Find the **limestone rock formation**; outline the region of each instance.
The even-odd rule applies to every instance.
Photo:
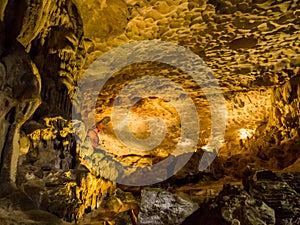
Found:
[[[299,45],[300,19],[300,0],[165,0],[56,0],[1,0],[0,7],[0,224],[67,224],[61,220],[86,224],[137,224],[139,219],[141,224],[163,224],[179,224],[200,205],[199,209],[182,224],[210,223],[215,224],[299,224],[299,149],[300,49]],[[215,131],[212,125],[213,105],[193,77],[180,69],[168,64],[153,61],[166,58],[171,62],[183,62],[163,54],[153,54],[152,61],[140,62],[141,57],[160,50],[170,53],[167,49],[148,48],[144,45],[134,49],[133,54],[105,58],[105,63],[99,69],[93,62],[121,45],[149,40],[159,40],[179,45],[200,57],[216,78],[225,99],[226,109],[217,112],[220,118],[226,118],[226,130],[224,140],[218,132],[215,138],[222,146],[217,157],[217,150],[208,145],[211,133]],[[159,146],[148,151],[132,149],[115,135],[115,124],[110,123],[99,133],[103,148],[94,150],[85,132],[102,118],[110,115],[119,105],[130,108],[130,119],[117,125],[121,130],[125,130],[127,124],[134,137],[142,140],[151,137],[151,117],[165,122],[166,136]],[[133,192],[135,197],[116,189],[116,179],[152,179],[156,177],[160,190],[141,187],[122,187]],[[189,137],[196,137],[194,143],[189,139],[182,143],[180,137],[183,125],[176,105],[182,105]],[[199,172],[199,160],[206,151],[216,159],[206,170]],[[188,153],[192,158],[184,168],[180,163],[182,158],[188,158],[184,150],[192,145],[193,151]],[[137,62],[115,71],[115,67],[132,58]],[[190,96],[198,115],[189,114],[193,109],[184,105]],[[149,86],[166,91],[164,98],[156,96]],[[193,200],[189,201],[175,195],[180,190],[188,194]],[[223,184],[240,182],[243,178],[244,189],[227,184],[221,192]],[[154,84],[147,76],[164,77],[163,81]],[[113,72],[107,81],[98,75],[104,72]],[[139,91],[149,90],[147,98],[139,99]],[[197,64],[193,71],[209,72],[201,65]],[[160,134],[164,127],[160,122],[153,133]],[[198,120],[201,126],[199,134],[193,130]],[[174,150],[179,144],[183,151],[175,155]],[[127,90],[125,99],[119,96],[123,89]],[[209,80],[204,82],[204,87],[212,87]],[[85,78],[89,86],[79,86]],[[162,167],[151,167],[163,161]],[[137,217],[141,200],[141,212]],[[185,94],[177,95],[179,89]],[[129,86],[136,81],[136,87]],[[124,173],[124,168],[132,168]],[[274,170],[269,172],[260,169]]]
[[[299,77],[296,76],[292,78],[279,87],[274,87],[271,95],[272,103],[272,107],[268,119],[265,123],[261,124],[256,133],[250,140],[246,142],[244,147],[246,151],[251,151],[267,163],[270,164],[270,168],[276,168],[283,169],[290,166],[298,160],[299,156],[298,146],[299,144],[299,96]]]
[[[86,212],[99,208],[106,196],[112,194],[115,188],[115,184],[111,181],[104,178],[102,174],[110,168],[104,168],[100,175],[93,169],[93,165],[88,165],[91,167],[84,167],[88,164],[82,152],[87,152],[80,144],[80,140],[87,142],[86,137],[86,132],[79,132],[82,124],[77,121],[70,122],[59,116],[54,118],[48,118],[44,120],[43,128],[36,130],[28,135],[29,139],[29,148],[28,153],[23,156],[23,160],[19,162],[18,184],[23,191],[35,202],[38,209],[46,210],[69,222],[79,221]],[[73,123],[76,123],[77,133],[73,128]],[[75,135],[79,136],[76,143]],[[93,150],[90,142],[89,147]],[[80,159],[85,160],[82,164]]]
[[[1,116],[0,120],[1,134],[0,148],[1,162],[1,168],[0,177],[3,182],[15,181],[16,177],[18,157],[19,155],[19,148],[18,144],[21,126],[31,117],[41,102],[40,98],[41,80],[40,76],[35,66],[32,62],[30,58],[25,52],[20,45],[16,44],[15,48],[3,55],[2,59],[0,75],[1,77]]]
[[[126,224],[135,225],[139,224],[137,217],[139,212],[140,204],[138,200],[130,192],[125,192],[118,188],[113,194],[106,198],[100,208],[92,212],[85,217],[81,224],[98,224],[102,222],[104,223],[108,222],[109,223],[114,223],[118,225]]]
[[[264,170],[259,171],[252,171],[252,175],[246,176],[243,182],[243,187],[239,185],[234,186],[230,185],[224,185],[223,188],[216,197],[213,197],[201,203],[199,209],[182,223],[183,225],[194,224],[201,224],[205,223],[212,224],[295,224],[299,223],[299,181],[296,179],[299,178],[299,173],[292,172],[288,173],[284,172],[275,172]]]

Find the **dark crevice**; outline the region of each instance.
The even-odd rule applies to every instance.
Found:
[[[7,120],[10,124],[14,123],[16,115],[16,107],[12,107],[14,108],[11,108],[9,112],[5,115],[5,120]]]
[[[22,112],[23,115],[25,115],[29,108],[30,104],[28,102],[23,109]]]
[[[11,0],[13,1],[8,1],[8,3],[5,12],[5,16],[4,21],[6,21],[5,26],[6,27],[5,31],[6,35],[5,42],[6,50],[10,49],[6,47],[12,47],[17,42],[16,39],[20,32],[23,24],[23,19],[25,15],[27,7],[27,4],[25,0]]]
[[[7,130],[7,132],[5,136],[5,141],[3,147],[1,156],[0,161],[0,178],[2,179],[5,174],[3,172],[4,161],[6,152],[5,153],[7,142],[8,142],[10,138],[9,135],[10,137],[10,132],[12,127],[10,125]]]

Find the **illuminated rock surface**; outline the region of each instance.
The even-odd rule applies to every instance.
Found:
[[[165,1],[127,0],[57,0],[1,0],[0,6],[0,224],[61,224],[69,222],[87,224],[137,224],[138,218],[155,218],[156,212],[141,207],[142,213],[139,217],[139,204],[143,202],[144,187],[119,186],[135,196],[125,200],[127,195],[115,189],[117,185],[113,180],[134,174],[133,178],[150,169],[144,169],[167,158],[178,159],[174,164],[164,160],[164,167],[154,171],[164,179],[175,172],[185,154],[174,154],[173,150],[178,144],[181,130],[179,114],[169,101],[151,95],[136,103],[130,112],[129,128],[140,139],[149,137],[149,118],[158,117],[166,122],[167,135],[158,147],[150,151],[134,151],[115,137],[113,124],[110,123],[100,131],[101,149],[94,150],[85,132],[94,124],[84,124],[85,119],[94,117],[98,120],[111,115],[113,103],[118,105],[120,91],[135,79],[147,76],[161,76],[184,88],[196,105],[201,128],[196,152],[189,163],[173,177],[153,186],[177,195],[183,192],[201,208],[182,224],[204,224],[215,215],[213,224],[299,224],[299,187],[300,153],[299,149],[300,49],[300,0],[279,1],[267,0],[169,0]],[[135,41],[156,39],[177,44],[189,49],[200,57],[211,69],[219,83],[226,101],[227,114],[225,138],[219,153],[212,165],[204,171],[198,172],[199,162],[205,150],[212,151],[207,144],[212,127],[210,107],[204,93],[192,78],[182,71],[169,65],[153,62],[142,62],[125,67],[113,74],[101,91],[97,89],[97,99],[92,99],[89,91],[84,89],[81,101],[73,101],[79,84],[92,62],[113,48]],[[169,97],[174,97],[176,103],[185,104],[187,96],[176,96],[175,88],[162,84],[156,86],[170,92]],[[160,213],[170,216],[167,223],[174,224],[180,221],[166,210]],[[128,101],[134,103],[137,92],[129,88]],[[253,171],[265,169],[275,171],[273,177],[272,172],[256,172],[253,178]],[[137,85],[138,90],[145,88],[145,81]],[[190,117],[187,122],[191,125],[196,118]],[[96,79],[88,81],[97,88]],[[223,185],[228,183],[239,187],[226,186],[222,192]],[[155,177],[155,173],[144,178],[150,180]],[[123,167],[134,168],[123,173]],[[172,200],[167,193],[162,199]],[[188,146],[193,144],[187,141],[182,144]],[[186,108],[184,112],[189,113],[192,108]],[[137,50],[135,57],[139,59],[140,55]],[[140,48],[141,53],[150,50]],[[72,108],[76,114],[71,116]],[[201,215],[205,211],[208,217]]]

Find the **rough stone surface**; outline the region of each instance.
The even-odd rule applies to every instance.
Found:
[[[184,221],[181,225],[198,224],[231,224],[243,224],[247,225],[262,224],[268,225],[275,224],[275,214],[274,209],[270,208],[266,203],[260,200],[254,198],[245,191],[238,187],[226,185],[216,198],[210,200],[206,203],[200,205],[200,209],[193,214]]]
[[[140,202],[132,193],[122,191],[121,189],[116,189],[115,193],[104,199],[103,203],[99,208],[88,214],[80,224],[84,225],[87,224],[98,224],[102,222],[107,223],[105,222],[112,223],[118,225],[128,224],[129,225],[139,225],[138,221],[137,216],[139,212]]]
[[[15,181],[19,149],[18,143],[20,134],[20,129],[24,122],[30,118],[40,103],[41,78],[35,66],[32,62],[30,58],[25,52],[20,45],[16,44],[15,48],[6,53],[2,58],[2,62],[0,64],[0,82],[1,114],[0,120],[1,134],[0,146],[1,166],[0,176],[2,181]]]
[[[9,212],[5,209],[0,209],[0,223],[3,225],[70,225],[70,223],[64,222],[62,221],[57,217],[52,214],[48,213],[44,211],[34,210],[30,210],[25,212],[21,211],[16,211],[16,210]]]
[[[197,54],[208,64],[219,81],[227,101],[227,128],[224,145],[219,153],[227,157],[237,154],[249,154],[248,150],[243,150],[241,146],[245,140],[240,137],[240,129],[246,129],[257,133],[259,137],[264,136],[259,133],[261,123],[273,117],[268,113],[275,110],[270,108],[275,105],[272,99],[274,95],[272,88],[277,89],[300,72],[297,62],[299,51],[297,44],[299,28],[298,15],[292,11],[298,9],[297,1],[282,2],[260,1],[256,2],[244,1],[236,5],[235,1],[203,1],[199,2],[191,1],[162,2],[158,1],[126,1],[129,13],[128,22],[124,32],[105,41],[93,41],[94,53],[88,55],[86,65],[87,67],[92,60],[115,47],[136,40],[148,40],[159,38],[164,41],[169,41],[187,47]],[[99,114],[110,114],[112,102],[122,88],[134,79],[150,74],[158,74],[181,84],[188,91],[199,110],[199,118],[201,122],[201,135],[198,148],[206,145],[210,131],[210,117],[209,108],[201,92],[187,75],[168,66],[149,63],[142,63],[125,68],[118,72],[110,79],[102,90],[96,105],[89,102],[89,96],[85,96],[84,107],[82,113],[82,117],[90,117],[94,107]],[[135,161],[139,165],[139,155],[129,156],[130,149],[104,136],[108,150],[119,156],[119,160],[131,163]],[[146,99],[132,110],[133,120],[136,118],[134,114],[148,109],[148,116],[154,116],[152,111],[157,110],[157,99]],[[157,149],[154,155],[165,157],[167,144],[176,142],[177,131],[171,132],[172,136]],[[168,124],[177,126],[176,121],[179,117],[166,112],[164,118]],[[142,131],[141,137],[146,133],[145,122],[132,129]],[[149,155],[146,160],[144,155],[141,163],[150,164]],[[163,113],[166,103],[162,102],[158,104]],[[272,161],[266,164],[275,167],[281,167]],[[262,141],[273,135],[267,135]],[[283,106],[278,106],[282,110]],[[159,160],[158,156],[155,160]]]
[[[299,223],[300,213],[300,198],[299,194],[294,187],[297,187],[297,184],[293,178],[299,176],[299,173],[283,174],[277,174],[273,172],[269,171],[262,171],[255,173],[252,179],[250,179],[249,186],[249,193],[257,199],[264,201],[267,205],[275,210],[276,220],[276,224],[295,224]]]
[[[29,149],[19,162],[19,169],[17,183],[20,188],[35,204],[37,209],[46,210],[69,222],[80,221],[85,213],[100,207],[105,197],[114,193],[115,185],[112,181],[104,179],[97,171],[92,169],[94,165],[87,168],[84,158],[81,151],[80,138],[84,141],[86,138],[86,132],[79,132],[80,126],[76,127],[78,132],[76,134],[72,126],[73,123],[60,117],[48,118],[44,120],[43,128],[35,130],[33,133],[28,134],[29,145]],[[77,143],[74,135],[79,135]],[[101,175],[108,170],[104,168]],[[78,120],[73,122],[78,124]]]
[[[204,94],[191,78],[181,71],[168,65],[146,62],[131,65],[116,72],[103,88],[96,99],[91,99],[87,92],[79,102],[73,101],[77,86],[85,71],[95,59],[117,46],[135,41],[159,39],[186,47],[202,58],[218,80],[226,100],[227,114],[227,130],[218,160],[199,177],[195,168],[196,162],[192,162],[167,183],[197,194],[203,199],[204,189],[197,185],[200,181],[209,183],[221,178],[220,183],[232,182],[225,176],[243,178],[248,194],[239,189],[226,187],[220,196],[210,201],[210,213],[216,212],[215,224],[274,224],[272,210],[264,204],[274,209],[277,224],[299,224],[299,185],[297,181],[300,162],[299,156],[299,73],[300,69],[299,26],[300,17],[299,0],[278,1],[268,0],[174,0],[161,1],[153,0],[90,0],[86,1],[72,0],[45,1],[27,0],[1,0],[0,5],[0,192],[1,199],[0,224],[28,224],[63,223],[38,209],[47,210],[68,221],[77,221],[85,213],[98,207],[104,196],[115,188],[115,184],[103,178],[120,176],[119,165],[143,167],[155,164],[170,155],[178,142],[180,131],[180,119],[170,102],[151,96],[137,103],[131,110],[131,126],[133,134],[142,139],[149,136],[149,117],[158,116],[166,121],[168,134],[159,147],[150,152],[140,152],[133,154],[131,149],[121,144],[112,133],[113,128],[109,127],[101,133],[104,148],[95,153],[86,137],[85,129],[90,128],[90,124],[82,124],[81,120],[95,116],[97,120],[110,113],[119,91],[135,79],[148,75],[160,75],[183,86],[197,107],[201,128],[197,149],[211,150],[206,146],[211,130],[210,108]],[[285,171],[284,175],[261,177],[251,181],[243,176],[249,163],[251,167]],[[114,223],[114,219],[127,223],[131,214],[127,212],[115,213],[105,219],[90,223]],[[71,131],[70,114],[73,107],[82,106],[75,125],[76,131]],[[119,197],[111,196],[113,208],[119,204]],[[220,191],[219,187],[212,190],[211,199]],[[148,50],[141,48],[136,53],[136,57]],[[133,90],[128,99],[133,101],[136,94]],[[49,119],[59,115],[65,119]],[[197,187],[189,190],[192,181]],[[177,96],[179,104],[185,101]],[[155,218],[156,210],[149,217]],[[215,202],[219,203],[219,207],[213,207]],[[16,180],[19,157],[19,172]],[[167,176],[167,171],[158,171]],[[175,88],[169,88],[172,95]],[[49,222],[42,219],[49,216]],[[167,201],[175,198],[169,196]],[[227,193],[233,191],[234,196]],[[77,135],[75,142],[73,135]]]
[[[156,225],[181,224],[184,220],[187,217],[194,212],[198,208],[197,204],[177,194],[174,194],[163,190],[155,189],[143,189],[141,196],[141,211],[138,217],[138,219],[141,225],[146,225],[151,224]]]
[[[299,77],[292,78],[281,86],[273,89],[271,97],[272,101],[272,108],[268,120],[259,127],[258,132],[250,140],[246,142],[244,147],[246,151],[251,151],[261,159],[265,161],[265,163],[270,165],[270,168],[276,168],[283,169],[291,165],[296,162],[300,155],[298,148],[300,141],[299,136],[300,132],[299,125],[299,119],[300,111],[299,106],[300,94]]]

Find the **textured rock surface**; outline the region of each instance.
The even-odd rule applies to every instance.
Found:
[[[249,186],[249,193],[257,199],[264,201],[266,204],[275,210],[276,220],[276,224],[295,224],[299,223],[300,219],[300,209],[299,190],[294,188],[297,187],[297,182],[294,177],[299,177],[299,173],[283,174],[277,174],[270,171],[263,171],[261,172],[257,172],[250,181]]]
[[[224,176],[242,178],[248,164],[255,168],[283,169],[290,172],[299,171],[299,70],[299,31],[300,7],[299,0],[280,1],[266,0],[199,0],[152,1],[140,0],[90,0],[86,1],[74,0],[43,1],[27,0],[1,0],[0,6],[0,194],[4,209],[0,209],[0,223],[35,224],[44,224],[48,214],[36,210],[47,210],[68,221],[76,221],[86,212],[99,207],[106,193],[111,193],[116,185],[102,178],[120,176],[118,168],[119,164],[142,167],[152,165],[168,156],[179,141],[180,125],[179,116],[169,102],[152,96],[139,102],[131,110],[131,129],[138,138],[146,138],[149,134],[148,117],[161,116],[167,123],[168,136],[155,151],[132,154],[131,149],[119,142],[112,133],[113,128],[109,127],[100,134],[106,151],[95,152],[86,138],[84,130],[90,126],[74,120],[76,132],[71,130],[71,124],[63,119],[48,119],[54,115],[69,119],[72,106],[81,106],[83,110],[78,113],[78,120],[92,117],[96,108],[96,120],[111,113],[112,105],[120,90],[135,79],[148,75],[160,75],[182,86],[189,94],[197,107],[201,126],[201,132],[197,148],[209,150],[206,145],[211,131],[211,112],[204,94],[192,79],[181,71],[168,65],[146,62],[131,65],[116,72],[100,92],[97,101],[86,94],[81,102],[72,102],[76,88],[86,69],[96,58],[116,47],[133,41],[158,39],[178,44],[191,50],[205,61],[218,80],[225,96],[228,116],[225,140],[219,157],[213,165],[201,174],[196,171],[198,156],[182,171],[163,185],[186,185],[182,188],[198,201],[216,196],[221,187],[206,189],[206,184],[222,178],[218,183],[232,182]],[[211,209],[206,216],[210,217],[216,211],[217,224],[274,224],[272,211],[260,199],[275,210],[276,223],[281,224],[299,224],[299,193],[298,174],[292,173],[282,175],[275,174],[276,179],[262,178],[244,183],[249,194],[239,189],[226,187],[221,194],[207,205]],[[92,223],[114,223],[114,218],[121,224],[130,223],[130,214],[119,209],[107,218],[100,213]],[[120,197],[110,196],[113,207],[120,205]],[[17,179],[18,190],[14,183],[15,179],[19,156],[19,175]],[[53,225],[63,223],[54,217],[49,219]],[[128,95],[128,100],[134,100],[134,91]],[[140,53],[148,50],[140,48],[136,55],[138,59]],[[178,217],[166,219],[173,224]],[[158,171],[167,178],[168,171]],[[75,143],[74,132],[78,136]],[[169,88],[173,95],[175,89]],[[43,117],[49,118],[41,123]],[[149,216],[155,218],[156,212]],[[168,195],[168,201],[174,197]]]
[[[71,223],[63,222],[60,219],[53,215],[44,211],[32,210],[25,212],[21,211],[17,211],[15,210],[11,212],[9,212],[5,209],[1,209],[0,212],[0,221],[2,225],[18,225],[22,224],[31,225],[67,225]]]
[[[258,200],[249,195],[246,191],[242,190],[241,188],[228,185],[224,187],[224,188],[216,198],[205,203],[201,205],[199,210],[185,220],[181,225],[196,224],[204,224],[202,223],[211,224],[243,224],[247,225],[262,224],[275,224],[275,215],[274,210],[261,200]]]
[[[105,223],[110,223],[118,225],[128,224],[129,225],[139,225],[138,221],[137,216],[139,212],[139,207],[140,203],[138,199],[128,192],[124,192],[120,189],[116,189],[116,191],[110,196],[106,198],[100,208],[88,214],[80,224],[84,225],[87,224],[98,224],[102,222]]]
[[[230,185],[224,185],[222,189],[216,197],[213,195],[209,196],[203,201],[198,198],[194,198],[194,200],[199,202],[200,208],[183,222],[182,225],[195,224],[204,224],[202,223],[212,224],[274,224],[278,225],[299,224],[299,173],[293,172],[275,172],[264,170],[260,171],[251,171],[252,175],[246,176],[243,182],[243,187],[239,184],[234,186]],[[212,185],[212,191],[217,191],[216,185]],[[189,190],[188,186],[179,190],[185,191]],[[194,185],[195,191],[197,190],[197,186]]]
[[[280,84],[296,74],[299,69],[297,62],[299,50],[296,44],[297,40],[298,24],[297,1],[290,1],[285,3],[265,1],[261,2],[242,2],[236,6],[232,2],[206,1],[196,2],[192,1],[158,2],[153,1],[147,2],[142,1],[112,2],[108,5],[104,0],[101,4],[92,1],[85,7],[78,1],[66,1],[39,3],[29,1],[17,8],[22,12],[16,23],[19,29],[7,33],[10,40],[15,38],[22,43],[40,72],[42,80],[42,92],[43,104],[35,114],[35,118],[39,118],[43,115],[58,113],[68,113],[74,88],[80,77],[82,66],[87,67],[93,59],[112,48],[121,44],[136,40],[160,38],[165,41],[175,42],[189,48],[204,59],[220,82],[228,101],[228,129],[223,154],[228,155],[228,148],[235,152],[240,150],[239,138],[235,138],[240,128],[255,130],[258,122],[265,119],[265,113],[269,107],[269,86]],[[143,76],[147,63],[117,73],[115,81],[107,86],[108,94],[104,91],[103,96],[113,96],[99,101],[99,113],[110,109],[109,105],[115,93],[110,90],[119,91],[114,86],[125,86],[129,73],[134,76]],[[179,74],[175,80],[181,83],[182,78],[186,80],[187,88],[195,99],[196,104],[204,109],[199,115],[205,128],[200,143],[204,146],[209,133],[209,110],[206,103],[202,98],[202,93],[198,91],[186,76]],[[11,13],[7,13],[4,21],[6,26],[12,25]],[[92,28],[97,18],[103,21],[100,29]],[[15,1],[10,1],[7,7],[7,12],[17,5]],[[108,15],[119,15],[117,19],[111,20]],[[87,112],[94,105],[87,101]],[[275,48],[273,43],[281,43]],[[153,70],[161,71],[159,66]]]
[[[192,214],[199,206],[185,197],[162,190],[158,189],[143,189],[141,196],[141,211],[138,217],[138,219],[141,225],[146,225],[151,224],[156,225],[181,224],[185,218]]]
[[[298,7],[297,1],[282,2],[261,1],[257,2],[244,1],[236,6],[235,2],[227,1],[203,1],[199,2],[189,1],[166,2],[160,1],[128,1],[129,14],[128,23],[124,32],[105,41],[94,41],[94,53],[88,55],[87,66],[92,59],[117,46],[136,40],[145,40],[159,38],[164,41],[177,43],[190,49],[201,57],[211,68],[221,85],[227,100],[227,129],[224,146],[221,150],[221,154],[227,157],[239,153],[243,154],[249,152],[242,149],[240,144],[245,141],[240,137],[240,128],[259,133],[258,136],[262,136],[259,132],[261,122],[268,120],[270,108],[274,105],[272,87],[281,85],[299,73],[299,67],[297,60],[299,53],[298,43],[299,22],[297,11]],[[120,90],[132,80],[150,74],[158,74],[181,84],[191,95],[197,107],[202,108],[198,115],[201,122],[201,136],[199,142],[199,147],[205,145],[209,136],[210,128],[210,113],[206,101],[202,98],[203,94],[196,86],[189,77],[177,70],[168,66],[149,63],[144,63],[130,66],[116,73],[107,83],[100,94],[97,105],[90,104],[88,95],[84,104],[82,117],[90,117],[94,107],[99,114],[110,113],[112,103]],[[140,156],[136,155],[134,159],[126,159],[129,149],[107,138],[107,142],[114,148],[107,147],[109,151],[122,156],[121,160],[134,161]],[[153,115],[151,111],[156,110],[156,100],[144,100],[134,111],[149,110],[148,116]],[[163,142],[161,148],[156,151],[164,153],[165,147]],[[164,119],[173,124],[171,119],[167,113]],[[132,129],[144,130],[144,124]],[[175,142],[172,136],[168,142]],[[274,163],[270,162],[271,166],[278,167]],[[161,103],[160,108],[164,109]],[[282,110],[283,106],[278,106]]]
[[[298,77],[294,77],[279,87],[274,88],[271,97],[273,106],[269,116],[268,121],[260,126],[255,136],[246,143],[245,148],[257,154],[258,158],[263,160],[272,167],[281,169],[293,165],[299,157],[300,153],[297,146],[299,146],[300,141],[299,136],[300,132],[299,127],[299,102],[300,92],[299,79]]]
[[[25,52],[20,45],[16,44],[13,50],[11,50],[4,55],[0,64],[0,83],[1,87],[0,91],[1,105],[1,115],[0,119],[1,135],[0,145],[1,167],[0,178],[4,181],[15,181],[19,151],[18,140],[19,142],[20,129],[24,122],[31,117],[40,103],[40,93],[41,83],[40,76],[35,66],[32,62],[30,58]]]
[[[72,126],[73,123],[80,125],[78,121],[71,122],[59,117],[45,119],[43,126],[44,128],[38,129],[28,135],[30,146],[27,154],[23,156],[23,160],[19,162],[18,184],[23,191],[36,203],[37,208],[48,211],[69,222],[79,221],[85,213],[100,207],[105,197],[113,193],[115,187],[114,183],[103,178],[103,173],[109,169],[104,167],[100,174],[93,170],[94,165],[90,165],[84,160],[85,157],[81,151],[82,147],[80,140],[91,145],[89,145],[83,147],[93,149],[90,141],[86,137],[86,133],[83,126],[77,126],[77,133]],[[75,135],[79,136],[76,143]],[[89,170],[83,165],[89,165]],[[84,131],[79,132],[81,127]],[[88,152],[85,148],[83,152]]]

